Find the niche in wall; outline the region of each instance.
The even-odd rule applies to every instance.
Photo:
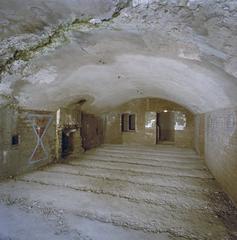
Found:
[[[12,135],[11,141],[11,145],[14,146],[19,144],[19,139],[20,141],[19,136],[18,134],[13,134],[15,135]]]

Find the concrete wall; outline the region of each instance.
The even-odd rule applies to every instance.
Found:
[[[235,202],[237,205],[237,108],[233,108],[229,109],[225,109],[205,114],[205,160],[209,168],[217,180],[228,194]]]
[[[148,144],[148,145],[156,143],[156,127],[146,128],[146,113],[152,113],[161,112],[165,110],[172,111],[178,111],[182,112],[186,115],[187,121],[187,125],[183,130],[179,130],[175,131],[175,137],[174,141],[176,146],[189,147],[194,147],[194,118],[192,113],[186,109],[179,105],[172,102],[160,99],[154,98],[144,98],[142,99],[136,99],[124,104],[108,113],[104,114],[103,116],[105,123],[104,129],[105,133],[105,143],[123,144]],[[136,114],[136,131],[126,132],[121,131],[121,113],[131,113]]]
[[[7,109],[0,109],[0,177],[5,177],[17,175],[37,168],[47,164],[53,161],[55,157],[55,114],[51,112],[47,112],[26,110],[18,111]],[[37,129],[42,134],[47,123],[51,117],[51,121],[43,138],[42,142],[45,149],[46,153],[45,153],[40,145],[36,150],[34,155],[33,153],[35,148],[37,144],[37,136],[32,127],[32,123],[39,124],[42,128]],[[19,145],[12,145],[12,136],[17,134],[19,135]],[[31,116],[31,119],[28,117]]]

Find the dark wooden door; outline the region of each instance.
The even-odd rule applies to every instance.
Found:
[[[102,123],[100,119],[91,114],[87,114],[83,113],[82,116],[82,124],[81,131],[82,145],[85,150],[87,150],[95,147],[101,144],[102,143],[103,127]]]

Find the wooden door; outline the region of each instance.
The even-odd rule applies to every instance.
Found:
[[[81,131],[82,145],[85,150],[87,150],[95,147],[101,144],[102,143],[103,125],[100,119],[91,114],[87,114],[83,113],[82,116],[82,126]]]

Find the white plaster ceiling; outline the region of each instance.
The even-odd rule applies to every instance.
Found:
[[[94,26],[73,27],[65,33],[66,41],[57,40],[52,47],[44,49],[38,53],[26,62],[16,61],[11,66],[11,74],[4,73],[0,87],[0,92],[13,95],[22,107],[55,110],[61,106],[84,99],[89,101],[84,107],[92,111],[105,111],[134,98],[145,97],[157,97],[167,99],[178,103],[186,107],[195,113],[206,112],[221,108],[236,106],[237,100],[237,10],[236,1],[183,1],[156,1],[148,6],[136,1],[133,5],[122,10],[120,16]],[[111,16],[119,1],[95,1],[97,5],[101,3],[101,9],[88,14],[99,20]],[[67,11],[63,11],[60,16],[56,14],[59,19],[66,19],[79,13],[73,11],[72,5],[82,4],[86,1],[61,1],[60,4],[68,5]],[[42,37],[42,33],[32,34],[16,35],[16,29],[9,34],[15,36],[14,42],[20,44],[24,35],[25,45],[30,44],[30,39]],[[5,49],[4,56],[9,56]],[[91,1],[88,6],[94,6]],[[3,46],[8,46],[5,41]],[[12,3],[11,8],[16,7]]]

